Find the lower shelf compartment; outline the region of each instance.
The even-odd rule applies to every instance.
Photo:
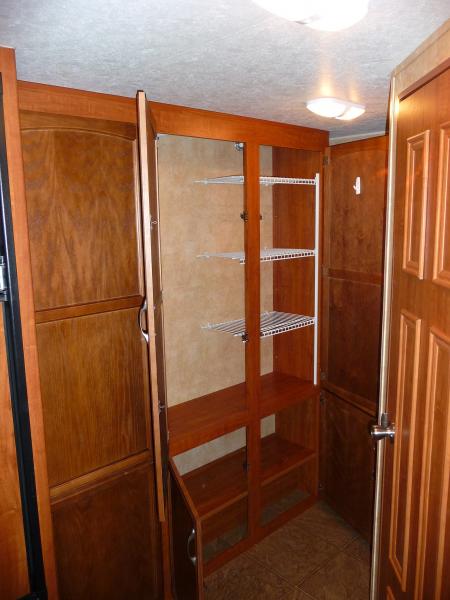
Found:
[[[243,448],[209,463],[184,475],[183,481],[200,518],[204,519],[247,496],[248,488],[247,472],[245,468],[246,458],[246,450]],[[314,458],[316,454],[311,450],[283,439],[274,433],[261,439],[261,472],[263,485],[296,467]]]

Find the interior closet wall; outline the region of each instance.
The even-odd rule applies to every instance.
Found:
[[[381,322],[381,306],[387,164],[387,135],[366,140],[331,146],[326,176],[324,239],[322,362],[322,468],[321,481],[326,498],[347,521],[369,539],[372,531],[373,479],[375,453],[367,425],[376,418],[378,393]],[[361,178],[361,192],[358,196],[353,187],[357,176]]]

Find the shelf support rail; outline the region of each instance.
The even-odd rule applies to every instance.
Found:
[[[318,326],[319,316],[319,255],[320,233],[320,182],[319,173],[316,173],[315,178],[315,265],[314,298],[314,314],[315,318],[314,323],[314,373],[313,375],[314,385],[318,385],[318,334],[319,330]]]

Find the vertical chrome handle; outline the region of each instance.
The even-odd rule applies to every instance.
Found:
[[[148,331],[145,330],[142,324],[143,322],[143,318],[144,314],[147,310],[147,299],[145,298],[143,303],[140,308],[138,316],[138,324],[142,335],[147,343],[148,343],[149,339],[149,336]]]
[[[195,540],[196,532],[195,528],[193,528],[188,538],[187,543],[187,554],[194,567],[196,566],[197,560],[197,556],[191,554],[190,549],[191,543]]]

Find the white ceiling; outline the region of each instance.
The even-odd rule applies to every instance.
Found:
[[[334,137],[381,131],[385,129],[390,71],[450,16],[450,2],[446,0],[371,0],[367,18],[351,28],[338,33],[320,32],[273,16],[248,0],[0,0],[0,45],[16,47],[19,79],[129,96],[134,96],[137,89],[143,89],[154,100],[328,129]],[[366,104],[366,114],[351,123],[315,117],[305,109],[304,101],[319,95],[332,95]]]

